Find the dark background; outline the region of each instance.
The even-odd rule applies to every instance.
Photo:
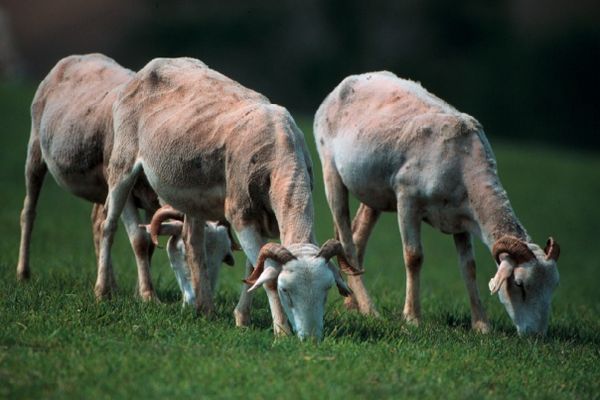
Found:
[[[523,0],[488,1],[414,0],[405,1],[353,0],[304,0],[226,1],[88,0],[79,2],[66,0],[1,0],[0,8],[0,79],[37,83],[61,57],[77,53],[103,52],[130,69],[138,69],[154,57],[191,56],[202,60],[215,69],[266,95],[274,102],[286,106],[295,114],[311,116],[328,93],[348,74],[387,69],[400,76],[420,81],[426,88],[482,122],[487,134],[582,149],[600,149],[600,110],[598,96],[600,89],[600,2],[596,0]]]

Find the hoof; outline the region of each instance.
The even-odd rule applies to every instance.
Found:
[[[344,305],[347,310],[352,311],[357,311],[359,310],[359,306],[354,295],[352,295],[344,298]]]
[[[140,293],[139,294],[139,295],[143,302],[152,302],[157,304],[161,303],[158,297],[154,291],[145,291]]]
[[[213,302],[209,302],[201,303],[197,302],[195,305],[195,311],[197,316],[203,316],[209,318],[213,317],[215,313],[214,304],[211,303]]]
[[[96,300],[99,301],[109,300],[112,296],[110,289],[96,286],[94,290],[95,294]]]
[[[249,312],[244,313],[239,310],[236,308],[234,311],[234,316],[236,327],[248,327],[250,324],[250,317]]]
[[[487,321],[475,321],[473,322],[472,323],[472,330],[477,333],[483,334],[487,334],[491,331],[491,327]]]
[[[17,270],[17,280],[21,282],[24,282],[29,280],[31,275],[29,270],[27,269],[25,270]]]
[[[420,317],[414,315],[404,314],[403,313],[403,317],[407,324],[413,326],[418,327],[420,324]]]
[[[287,323],[286,324],[282,326],[277,324],[274,324],[273,329],[274,327],[274,333],[275,337],[286,337],[291,335],[291,329]]]
[[[367,306],[365,307],[360,307],[360,313],[363,315],[376,317],[380,317],[380,315],[378,311],[372,306]]]

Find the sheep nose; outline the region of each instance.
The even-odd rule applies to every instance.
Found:
[[[298,331],[297,335],[301,341],[319,342],[322,341],[322,334],[318,333],[309,333],[305,331]]]
[[[542,327],[532,327],[531,325],[527,325],[522,327],[518,327],[517,331],[519,336],[545,336],[546,332],[546,329]]]

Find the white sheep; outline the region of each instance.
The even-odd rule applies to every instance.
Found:
[[[115,145],[122,151],[112,153],[108,172],[109,192],[107,202],[107,215],[100,252],[97,291],[108,285],[106,271],[110,255],[110,248],[117,222],[128,192],[143,171],[151,186],[164,201],[185,213],[185,251],[195,295],[197,312],[210,315],[214,309],[203,247],[205,220],[230,221],[250,264],[246,264],[248,273],[257,265],[247,281],[247,285],[263,284],[268,296],[276,334],[290,332],[288,316],[298,336],[320,338],[322,334],[323,304],[330,286],[336,283],[341,293],[347,295],[351,292],[327,257],[319,257],[315,242],[312,194],[312,165],[303,135],[288,112],[282,107],[270,103],[268,99],[211,69],[198,60],[186,58],[152,60],[123,88],[114,106]],[[249,324],[251,296],[246,285],[234,313],[237,326]],[[270,237],[279,237],[282,245],[265,244]],[[350,273],[361,273],[346,264],[344,269]],[[344,258],[340,246],[334,247],[339,258]],[[312,252],[298,252],[308,245]]]
[[[94,244],[98,258],[102,222],[104,218],[104,204],[107,195],[106,170],[113,144],[112,121],[112,106],[119,88],[133,77],[134,73],[122,67],[113,60],[101,54],[91,54],[79,56],[70,56],[60,60],[38,87],[31,106],[32,123],[25,169],[26,195],[21,216],[21,237],[17,276],[22,281],[30,276],[29,258],[31,237],[37,202],[46,172],[50,171],[59,186],[79,197],[94,203],[92,218]],[[122,218],[131,244],[134,251],[138,269],[139,295],[145,300],[155,299],[156,295],[152,285],[149,269],[150,264],[151,244],[148,235],[137,227],[141,220],[138,214],[138,206],[152,214],[159,206],[158,199],[141,178],[132,191],[132,196],[126,197]],[[107,296],[116,285],[111,262],[108,262],[106,272],[109,282],[102,292],[95,293],[100,297]]]
[[[547,329],[552,294],[558,284],[559,276],[556,264],[559,254],[559,245],[551,237],[544,250],[534,244],[515,215],[497,174],[495,158],[481,126],[474,118],[458,111],[414,82],[402,79],[389,72],[377,72],[347,77],[327,97],[317,111],[314,123],[315,136],[322,165],[328,201],[341,242],[351,262],[361,267],[368,236],[382,211],[396,211],[402,239],[407,281],[404,318],[417,324],[420,318],[419,278],[423,257],[420,235],[420,227],[422,220],[445,233],[453,235],[470,301],[473,330],[489,332],[489,324],[481,303],[475,279],[475,266],[471,235],[479,236],[491,250],[499,267],[489,286],[492,293],[497,293],[520,334],[544,334]],[[357,295],[358,306],[364,312],[372,312],[373,306],[361,281],[350,278],[349,285]],[[351,228],[348,208],[348,191],[362,202]]]
[[[150,223],[142,226],[151,236],[153,243],[158,247],[158,235],[164,235],[169,236],[166,248],[169,260],[182,294],[183,304],[191,306],[195,305],[195,297],[190,278],[190,272],[186,260],[183,233],[183,226],[184,214],[167,205],[156,211]],[[211,221],[206,223],[204,230],[205,234],[206,264],[212,294],[216,293],[221,264],[225,263],[231,266],[235,265],[232,250],[236,247],[227,226]]]

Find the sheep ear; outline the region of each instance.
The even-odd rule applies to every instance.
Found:
[[[352,295],[352,291],[347,284],[343,279],[338,268],[332,263],[328,261],[327,266],[333,274],[334,280],[338,289],[338,292],[344,297]]]
[[[558,261],[558,260],[560,253],[560,247],[556,241],[551,237],[549,237],[546,244],[544,251],[546,255],[546,260],[551,260]]]
[[[150,224],[140,224],[137,226],[145,231],[145,232],[150,234],[151,232],[151,228]]]
[[[338,280],[337,276],[335,280],[338,291],[341,296],[346,297],[350,296],[354,293],[352,291],[345,281],[340,276]]]
[[[256,281],[248,290],[248,292],[251,292],[262,286],[263,284],[273,280],[278,279],[277,278],[281,270],[268,266],[270,267],[265,267],[263,271]]]
[[[224,263],[230,266],[234,266],[235,264],[235,260],[233,254],[232,255],[231,251],[228,251],[223,260]]]
[[[504,282],[512,275],[514,268],[509,258],[505,257],[501,262],[499,266],[496,274],[489,282],[489,288],[492,295],[496,293],[501,287]]]

